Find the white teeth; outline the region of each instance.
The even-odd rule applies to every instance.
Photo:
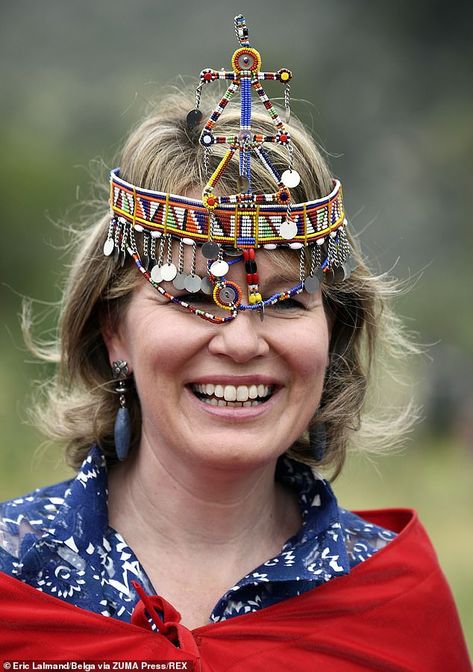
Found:
[[[249,394],[248,393],[248,387],[242,385],[237,387],[236,392],[236,397],[237,401],[246,402],[248,399]]]
[[[235,401],[237,398],[237,391],[235,386],[230,385],[226,385],[224,389],[224,397],[225,401]]]
[[[256,385],[241,385],[237,386],[206,383],[208,384],[197,384],[193,385],[194,391],[205,396],[202,400],[211,405],[217,406],[231,406],[244,407],[259,405],[263,400],[270,395],[273,387],[262,384]]]

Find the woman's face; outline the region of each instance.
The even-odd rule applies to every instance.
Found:
[[[170,303],[143,278],[143,283],[134,293],[117,331],[105,334],[110,360],[125,359],[133,373],[141,405],[143,437],[162,457],[184,459],[191,463],[220,468],[245,469],[266,464],[280,455],[303,433],[320,401],[326,368],[328,364],[329,328],[320,293],[311,295],[304,293],[265,309],[263,321],[258,311],[242,312],[232,322],[222,325],[212,324]],[[293,286],[280,279],[281,272],[271,263],[271,254],[263,251],[257,254],[258,270],[264,297]],[[245,287],[244,265],[239,263],[232,266],[227,277]],[[212,311],[213,299],[207,296],[208,310]],[[295,274],[292,285],[299,281]],[[179,294],[172,287],[170,293]]]

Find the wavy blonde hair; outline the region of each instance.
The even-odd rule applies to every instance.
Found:
[[[35,347],[30,336],[31,321],[29,311],[24,315],[24,330],[30,345],[39,357],[58,364],[56,374],[43,389],[43,395],[34,408],[34,422],[48,437],[65,442],[69,463],[77,469],[94,441],[101,446],[110,465],[116,460],[113,437],[114,418],[117,409],[107,351],[102,335],[104,319],[114,327],[120,320],[133,291],[144,280],[131,260],[122,268],[101,253],[109,223],[108,205],[104,198],[101,215],[73,234],[74,253],[61,304],[57,341],[48,348]],[[365,437],[371,434],[379,451],[385,446],[392,447],[415,419],[408,409],[379,420],[363,412],[374,363],[417,351],[404,333],[400,322],[390,307],[390,299],[396,292],[393,281],[372,275],[362,260],[356,241],[352,241],[357,268],[347,281],[332,285],[323,284],[324,301],[332,320],[329,367],[320,404],[311,423],[315,427],[324,427],[326,449],[320,462],[316,464],[306,433],[287,450],[292,456],[310,465],[330,469],[333,478],[340,472],[346,457],[348,443],[356,431],[365,438],[359,443],[366,449]],[[202,126],[187,130],[186,115],[194,105],[192,94],[180,91],[165,96],[128,137],[120,157],[121,177],[144,188],[179,194],[191,193],[205,183],[203,150],[198,141]],[[291,133],[294,149],[294,167],[301,175],[300,185],[292,191],[294,202],[301,202],[325,196],[331,191],[333,178],[323,157],[309,133],[298,120],[291,119]],[[127,397],[132,420],[132,449],[136,449],[140,440],[141,422],[140,402],[133,389]],[[219,122],[219,133],[230,135],[239,129],[239,110],[228,105]],[[253,161],[252,176],[255,189],[274,192],[274,185],[264,166]],[[237,162],[231,162],[218,185],[222,193],[233,194],[238,173]],[[263,134],[272,134],[274,126],[266,113],[253,112],[253,123]],[[273,144],[271,155],[275,167],[282,170],[288,165],[286,149]],[[291,252],[273,255],[282,271],[299,263]],[[212,148],[209,170],[217,166],[225,150],[220,144]],[[204,111],[204,121],[213,108],[214,99]]]

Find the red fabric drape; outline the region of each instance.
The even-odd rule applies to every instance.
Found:
[[[354,568],[350,574],[333,580],[311,591],[259,611],[189,630],[179,623],[179,616],[174,608],[159,597],[146,596],[136,605],[131,624],[88,612],[43,593],[7,575],[0,574],[0,660],[24,659],[73,660],[193,660],[198,672],[289,672],[320,670],[331,672],[359,672],[369,670],[396,672],[472,672],[454,602],[428,537],[414,512],[407,510],[358,512],[365,519],[398,532],[398,537],[369,559]],[[154,604],[164,610],[164,635],[151,631],[147,617]]]

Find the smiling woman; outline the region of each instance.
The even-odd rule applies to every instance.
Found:
[[[110,201],[92,225],[77,235],[75,255],[64,293],[56,348],[37,353],[58,363],[58,370],[36,412],[37,422],[48,436],[64,442],[77,477],[0,505],[0,654],[47,654],[48,659],[65,659],[80,646],[82,658],[189,660],[200,670],[309,670],[325,663],[330,670],[419,670],[470,669],[455,607],[429,541],[414,512],[404,510],[355,513],[340,508],[330,486],[318,469],[341,471],[349,442],[356,431],[375,427],[378,445],[395,440],[411,423],[407,414],[372,425],[363,410],[374,364],[383,356],[403,356],[415,352],[388,304],[394,284],[370,273],[347,229],[340,182],[335,180],[303,124],[293,119],[290,133],[260,85],[266,78],[288,83],[291,72],[261,73],[259,53],[250,47],[244,17],[235,17],[239,47],[232,59],[233,72],[202,70],[196,102],[204,85],[223,78],[231,81],[226,93],[204,115],[186,92],[166,96],[127,139],[119,168],[111,172]],[[270,114],[251,113],[251,87]],[[240,108],[228,103],[240,88]],[[427,644],[419,648],[418,631]],[[272,143],[271,156],[262,146]]]

